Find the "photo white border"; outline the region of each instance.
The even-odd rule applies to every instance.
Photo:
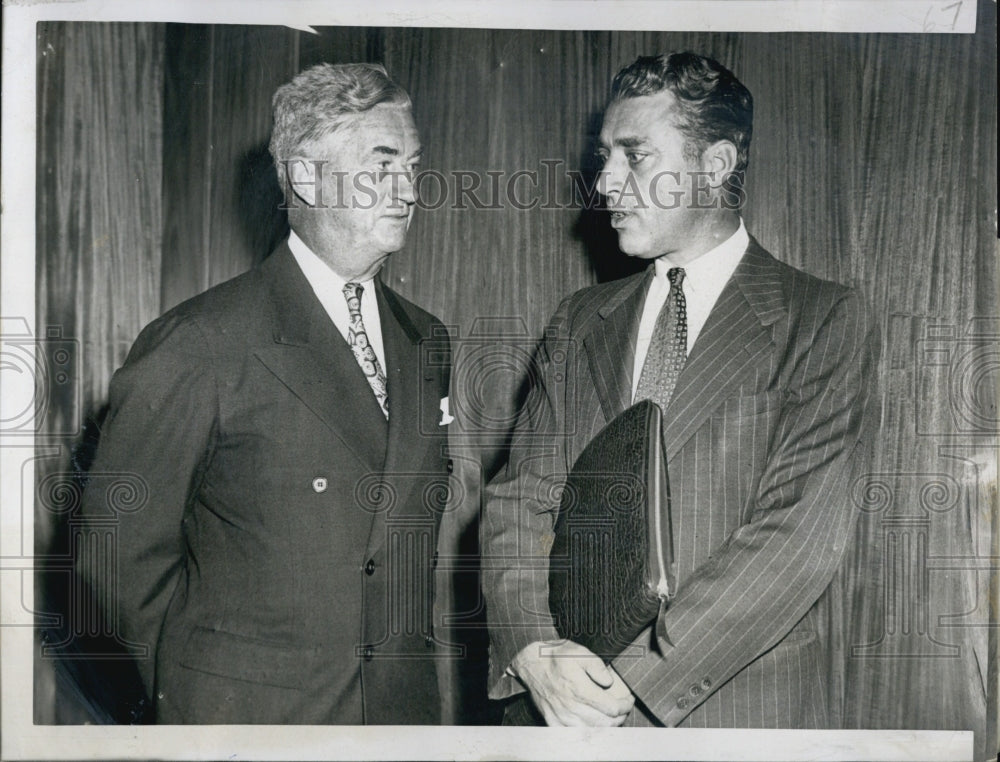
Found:
[[[31,550],[33,546],[33,438],[0,435],[0,693],[2,759],[338,759],[581,759],[766,760],[913,760],[949,762],[974,758],[972,731],[775,731],[707,729],[561,729],[473,727],[239,726],[52,726],[32,724],[33,598]],[[308,31],[315,25],[585,29],[635,29],[767,32],[781,31],[974,33],[977,2],[962,0],[951,25],[931,25],[930,15],[955,6],[955,0],[570,0],[484,2],[449,0],[429,6],[402,1],[337,3],[330,0],[184,0],[180,2],[138,3],[125,0],[44,2],[5,2],[3,12],[2,133],[0,196],[0,334],[35,334],[35,238],[36,22],[48,20],[168,22],[223,24],[281,25]],[[33,378],[6,369],[0,389],[0,421],[9,420],[34,393]]]

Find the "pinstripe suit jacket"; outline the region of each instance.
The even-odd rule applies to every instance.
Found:
[[[856,518],[848,488],[864,456],[866,433],[877,416],[874,389],[880,339],[863,301],[849,288],[812,277],[777,261],[753,240],[694,344],[664,416],[664,435],[671,491],[678,590],[667,611],[613,664],[638,699],[628,723],[726,727],[823,727],[827,725],[821,626],[828,588],[851,537]],[[504,670],[518,651],[534,641],[558,638],[548,613],[547,560],[560,487],[577,456],[601,427],[629,406],[636,334],[649,272],[576,292],[561,303],[541,347],[536,378],[518,422],[508,469],[490,486],[483,525],[484,584],[491,636],[490,696],[501,699],[522,689]]]

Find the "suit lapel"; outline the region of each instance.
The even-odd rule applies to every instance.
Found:
[[[429,422],[423,414],[429,409],[435,411],[439,409],[440,393],[436,370],[421,362],[420,351],[421,335],[393,293],[377,280],[376,285],[385,350],[390,411],[388,432],[389,438],[385,461],[385,471],[400,473],[413,468],[422,458],[423,448],[413,446],[421,432],[427,431],[428,422],[435,426],[437,421]]]
[[[385,454],[386,438],[386,422],[371,390],[349,347],[326,313],[285,243],[262,264],[263,275],[269,284],[274,311],[272,344],[259,348],[255,353],[260,361],[294,394],[333,431],[369,470],[375,471],[381,468]]]
[[[651,269],[623,280],[621,287],[597,310],[602,321],[583,339],[592,376],[606,420],[610,421],[631,405],[631,387],[635,345],[643,304],[651,276]]]
[[[751,243],[711,312],[689,355],[687,362],[679,378],[663,421],[666,456],[671,459],[701,425],[759,364],[773,346],[771,327],[785,312],[780,273],[773,258],[751,238]]]
[[[390,517],[398,521],[404,512],[416,505],[425,506],[426,499],[411,499],[410,491],[424,487],[428,478],[424,458],[428,448],[426,439],[435,436],[437,423],[433,415],[440,407],[440,387],[437,369],[421,361],[420,333],[393,292],[376,279],[376,289],[386,358],[389,407],[388,439],[383,470],[384,481],[391,486],[390,493],[394,496],[392,509],[376,513],[367,553],[373,557],[388,537],[385,524]],[[409,517],[416,520],[438,518],[439,514],[433,516],[416,514]]]

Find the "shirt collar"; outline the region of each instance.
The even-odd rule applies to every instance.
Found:
[[[715,287],[722,288],[732,274],[749,245],[749,236],[741,217],[738,228],[728,239],[684,265],[685,276],[684,280],[685,290],[689,289],[694,292]],[[668,255],[664,255],[655,260],[655,277],[666,280],[667,271],[675,266],[669,259]]]
[[[330,292],[342,293],[343,288],[347,281],[337,273],[318,256],[310,248],[292,229],[288,239],[288,245],[308,281],[312,284],[317,291],[326,290]],[[370,292],[369,288],[373,282],[374,278],[370,278],[364,281],[355,281],[364,287],[366,292]]]

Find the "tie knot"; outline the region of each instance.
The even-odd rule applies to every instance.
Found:
[[[365,288],[361,284],[353,282],[347,282],[343,288],[343,293],[348,300],[355,299],[360,300],[362,294]]]
[[[684,269],[679,267],[669,268],[667,276],[672,288],[679,288],[683,282],[685,275]]]

